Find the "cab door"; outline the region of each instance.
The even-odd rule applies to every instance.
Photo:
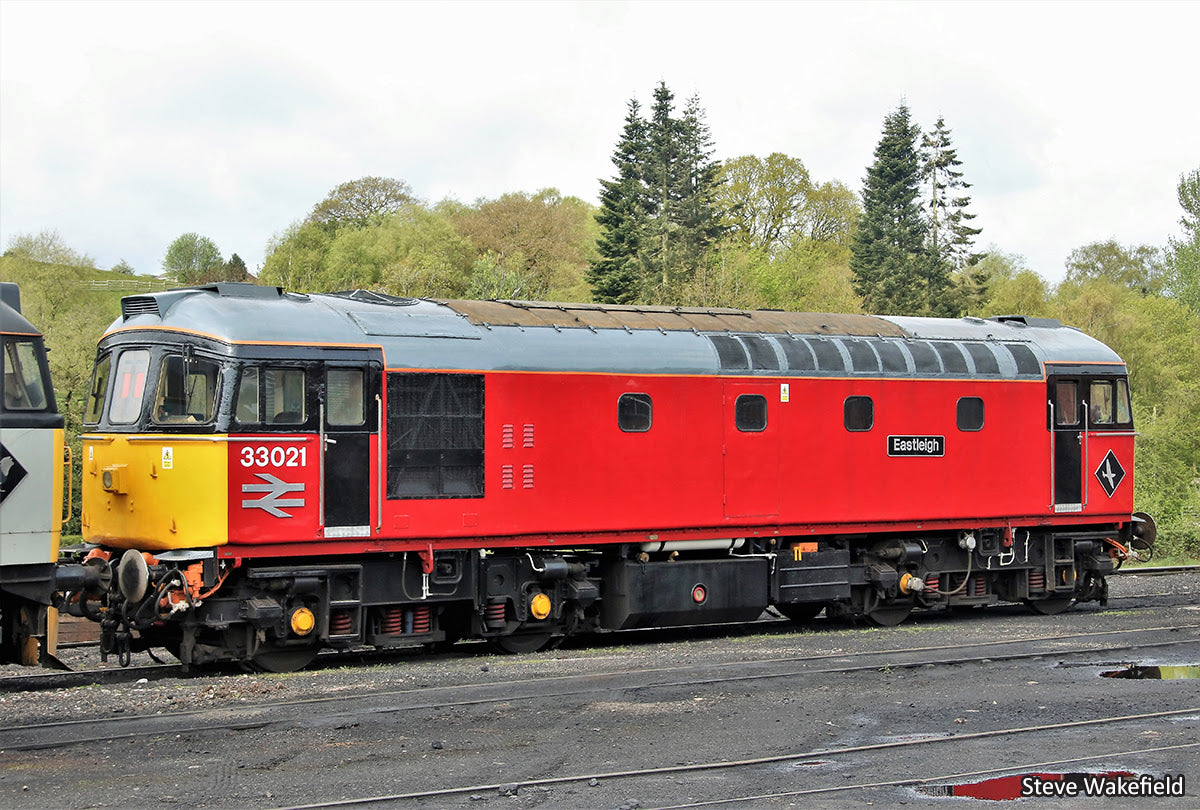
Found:
[[[1052,434],[1052,467],[1053,511],[1058,512],[1082,512],[1082,449],[1084,438],[1084,426],[1085,405],[1081,398],[1081,381],[1074,379],[1051,378],[1049,385],[1049,421]]]
[[[373,364],[338,365],[328,364],[324,369],[323,399],[321,404],[322,440],[322,495],[324,536],[329,537],[366,537],[372,534],[372,460],[378,438],[378,399],[380,374]]]

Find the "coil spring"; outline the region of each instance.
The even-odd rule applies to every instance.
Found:
[[[402,634],[404,629],[404,619],[403,610],[398,607],[389,607],[382,610],[380,616],[380,632],[387,635],[395,635]]]
[[[927,574],[925,581],[925,586],[926,590],[940,590],[940,576],[936,574]]]
[[[334,611],[330,614],[329,627],[331,635],[345,635],[352,632],[353,624],[353,620],[351,614],[347,611],[341,610],[339,611]]]
[[[987,585],[985,577],[981,576],[976,576],[974,584],[974,596],[982,596],[987,594]]]
[[[1030,591],[1045,591],[1045,574],[1043,570],[1038,569],[1028,571],[1028,586]]]
[[[485,624],[492,626],[501,626],[505,624],[505,620],[506,604],[504,600],[498,600],[493,602],[489,602],[486,607],[485,618]]]
[[[417,634],[422,634],[431,632],[432,628],[432,612],[430,607],[419,607],[412,610],[412,633]]]

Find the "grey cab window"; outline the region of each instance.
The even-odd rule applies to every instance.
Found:
[[[767,401],[764,396],[755,394],[739,395],[735,402],[735,424],[738,430],[744,432],[761,432],[766,429],[768,422],[768,410]]]
[[[956,420],[957,428],[961,431],[968,432],[981,431],[984,425],[984,401],[978,397],[962,397],[957,401],[956,412]]]
[[[1055,386],[1054,406],[1055,422],[1057,426],[1073,426],[1079,424],[1078,401],[1078,384],[1074,381],[1058,381]]]
[[[873,427],[874,415],[873,400],[867,396],[850,396],[844,402],[844,426],[847,431],[856,432],[870,431]]]
[[[1090,383],[1088,400],[1089,424],[1102,427],[1112,425],[1130,425],[1132,421],[1127,381],[1123,379],[1110,380],[1094,380]]]
[[[150,351],[145,349],[137,349],[123,351],[118,358],[109,409],[109,421],[114,424],[131,424],[137,421],[141,414],[147,374],[150,361]]]
[[[93,370],[84,417],[84,424],[94,425],[99,423],[103,412],[111,368],[112,355],[106,354],[97,361]]]
[[[646,432],[650,430],[653,420],[653,404],[650,395],[643,393],[627,393],[620,396],[618,402],[618,427],[625,432]]]
[[[215,416],[220,366],[214,361],[176,355],[167,355],[162,358],[152,416],[153,420],[160,424],[198,424],[212,422]]]
[[[298,368],[270,367],[244,367],[241,373],[235,406],[236,419],[241,424],[289,425],[304,424],[307,420],[305,370]]]
[[[329,368],[326,373],[327,406],[326,419],[329,426],[347,427],[360,426],[365,423],[364,396],[364,372],[357,368]]]
[[[11,340],[4,343],[3,372],[3,402],[5,410],[14,411],[38,411],[46,409],[48,402],[38,353],[33,340]]]

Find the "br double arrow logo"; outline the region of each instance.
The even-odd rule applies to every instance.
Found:
[[[256,477],[268,483],[262,484],[242,484],[242,494],[265,493],[261,498],[241,501],[243,508],[260,508],[276,517],[287,518],[294,517],[290,513],[283,511],[283,507],[305,507],[305,498],[283,498],[282,496],[291,493],[304,493],[305,483],[288,483],[269,473],[255,473]]]

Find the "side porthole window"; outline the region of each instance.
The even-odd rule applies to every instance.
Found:
[[[740,395],[735,402],[735,423],[738,430],[744,432],[763,432],[767,426],[768,417],[767,400],[763,395]]]
[[[957,426],[960,431],[981,431],[984,425],[984,401],[978,397],[963,397],[958,400],[956,420]]]
[[[646,432],[650,430],[652,423],[652,400],[650,395],[642,393],[627,393],[621,395],[618,401],[618,427],[625,432]]]
[[[862,432],[872,430],[874,418],[873,400],[866,396],[853,396],[847,398],[844,403],[844,423],[846,430],[854,432]]]

